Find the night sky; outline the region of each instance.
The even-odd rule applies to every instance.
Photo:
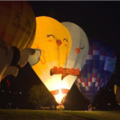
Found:
[[[107,85],[105,89],[101,90],[101,91],[97,96],[95,100],[94,105],[99,106],[99,103],[100,105],[102,99],[104,98],[104,102],[102,102],[104,107],[99,107],[99,109],[104,109],[105,105],[108,106],[105,104],[109,102],[113,103],[113,106],[117,107],[117,104],[114,97],[113,86],[116,82],[119,86],[120,84],[120,83],[118,79],[120,78],[118,74],[120,63],[120,51],[119,53],[120,46],[119,48],[120,42],[120,36],[119,38],[120,26],[119,22],[120,20],[120,2],[118,1],[115,2],[111,1],[102,2],[94,1],[77,1],[75,2],[71,1],[67,2],[59,1],[50,2],[46,1],[33,1],[29,1],[29,2],[32,7],[36,17],[39,16],[49,16],[54,18],[60,22],[62,22],[67,21],[72,22],[78,25],[84,30],[87,35],[88,39],[93,38],[98,38],[108,43],[113,48],[116,53],[117,57],[117,61],[116,70],[114,74]],[[35,84],[41,84],[41,82],[28,63],[24,68],[21,69],[16,79],[12,76],[8,76],[2,81],[1,90],[3,89],[7,91],[15,91],[19,92],[22,91],[25,95],[29,91],[30,87]],[[74,84],[68,95],[66,99],[66,103],[65,104],[68,109],[87,109],[87,105],[89,104],[89,101],[85,99]],[[7,85],[6,80],[9,78],[11,84],[9,88],[7,88]]]

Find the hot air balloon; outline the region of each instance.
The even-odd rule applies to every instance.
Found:
[[[88,39],[86,34],[82,28],[76,24],[71,22],[62,22],[62,23],[69,31],[72,38],[72,47],[70,52],[66,60],[66,64],[65,62],[64,68],[68,68],[72,69],[72,70],[74,73],[76,69],[77,70],[81,71],[83,66],[84,65],[88,54],[89,46]],[[77,77],[77,74],[76,76],[70,75],[68,77],[67,75],[64,79],[64,80],[69,86],[69,88],[71,88]]]
[[[38,49],[25,48],[21,50],[20,53],[20,57],[19,55],[20,59],[19,57],[18,62],[17,61],[16,64],[12,64],[16,62],[13,62],[15,61],[14,58],[14,54],[12,55],[12,59],[11,63],[7,68],[3,75],[3,76],[12,75],[15,77],[17,77],[19,70],[20,69],[26,65],[28,61],[29,58],[29,61],[34,60],[32,59],[40,58],[41,54],[41,51]],[[13,49],[12,52],[14,53]],[[37,60],[36,64],[38,62]]]
[[[9,46],[14,46],[18,48],[20,50],[27,47],[31,47],[32,44],[34,39],[35,32],[36,26],[36,22],[34,13],[29,3],[24,1],[0,1],[0,38],[4,40]]]
[[[20,51],[19,53],[19,51],[17,52],[13,50],[16,49],[16,48],[8,46],[6,42],[4,40],[0,39],[0,59],[1,57],[0,62],[0,83],[1,81],[4,77],[4,76],[8,75],[12,75],[16,77],[18,73],[19,69],[20,68],[24,67],[26,64],[28,60],[28,57],[30,60],[37,57],[36,56],[38,57],[36,58],[40,57],[41,53],[41,51],[37,49],[25,48]],[[18,58],[17,60],[14,56],[16,56],[17,53],[19,57]]]
[[[80,48],[80,42],[82,39],[82,50],[88,47],[88,43],[87,45],[84,44],[84,40],[85,38],[87,42],[87,37],[81,32],[81,28],[76,25],[76,27],[71,27],[72,28],[73,28],[72,32],[74,32],[74,36],[72,36],[72,38],[76,37],[73,42],[73,40],[71,38],[70,31],[66,27],[56,20],[50,17],[44,16],[40,16],[42,17],[36,17],[36,32],[35,39],[33,43],[32,48],[37,48],[41,50],[42,52],[40,59],[40,60],[36,65],[35,63],[37,62],[33,61],[29,62],[33,69],[45,85],[55,98],[55,99],[59,105],[63,104],[65,102],[65,98],[75,80],[76,76],[80,76],[80,69],[79,69],[81,64],[79,63],[75,65],[75,59],[73,57],[78,58],[77,57],[81,53]],[[77,28],[78,31],[76,33],[75,29]],[[71,56],[69,57],[68,58],[70,52]],[[80,35],[83,34],[83,37]],[[72,44],[76,43],[75,44],[75,45]],[[70,79],[73,78],[75,79]],[[71,51],[72,49],[72,53]],[[74,55],[75,53],[75,57]]]
[[[5,75],[12,74],[15,76],[16,76],[17,67],[16,70],[15,72],[15,67],[18,63],[18,61],[22,61],[19,59],[22,57],[21,54],[21,50],[25,49],[26,47],[30,48],[32,44],[34,39],[36,27],[36,22],[34,13],[29,3],[24,1],[0,1],[0,38],[6,42],[7,44],[7,45],[11,46],[11,47],[13,54],[11,66],[7,67],[6,71],[2,77],[3,79],[5,76]],[[2,61],[2,60],[0,61],[1,63]],[[24,59],[23,57],[22,60]]]
[[[42,17],[36,17],[36,32],[35,39],[33,43],[32,48],[36,48],[41,50],[42,53],[40,58],[37,59],[37,57],[35,60],[31,61],[28,60],[33,69],[45,85],[55,98],[58,103],[60,104],[63,97],[64,96],[58,95],[59,93],[59,89],[62,83],[61,78],[61,74],[55,74],[51,76],[50,74],[50,70],[53,68],[55,68],[59,67],[59,70],[63,71],[62,67],[64,67],[65,62],[68,54],[69,54],[71,48],[72,42],[71,37],[68,31],[61,23],[54,19],[50,17],[44,16],[40,16]],[[40,60],[39,61],[36,65],[36,60]],[[66,92],[66,89],[65,89],[61,92]]]
[[[105,87],[107,83],[112,75],[114,71],[116,62],[116,56],[113,50],[108,45],[101,41],[96,39],[94,40],[89,40],[89,52],[87,57],[86,62],[81,72],[81,77],[78,77],[75,82],[78,88],[85,98],[89,99],[91,103],[92,106],[94,99],[94,98],[97,93],[101,87]]]
[[[115,98],[118,104],[120,105],[120,87],[119,87],[116,85],[114,85],[114,90]]]

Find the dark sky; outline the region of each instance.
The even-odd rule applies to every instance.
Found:
[[[75,23],[80,26],[84,30],[88,37],[88,39],[91,38],[98,38],[106,42],[108,42],[108,44],[112,46],[115,51],[118,58],[117,64],[117,68],[119,69],[120,63],[119,56],[120,52],[119,51],[120,39],[119,34],[120,36],[120,23],[119,25],[120,17],[120,2],[118,1],[115,2],[111,1],[102,2],[94,1],[77,1],[75,2],[71,1],[67,2],[59,1],[52,1],[54,2],[48,1],[29,1],[29,2],[32,7],[36,17],[39,16],[49,16],[54,18],[60,22],[67,21]],[[25,91],[27,92],[33,84],[37,84],[41,83],[39,79],[28,64],[23,68],[21,69],[17,78],[11,77],[13,76],[8,76],[9,79],[10,77],[11,86],[8,88],[6,88],[6,81],[7,77],[4,81],[1,82],[4,83],[1,88],[3,89],[5,88],[9,90],[12,89],[19,91]],[[73,106],[76,100],[77,103],[81,99],[82,102],[79,104],[82,105],[83,104],[85,100],[82,96],[77,89],[75,85],[72,87],[71,94],[73,95],[66,97],[72,100]],[[79,95],[79,99],[72,99],[75,98],[74,93],[80,94]],[[110,86],[111,88],[111,83]],[[87,100],[86,103],[87,105]]]
[[[119,13],[120,11],[120,2],[106,1],[107,2],[89,1],[77,1],[75,2],[71,1],[67,2],[59,1],[52,1],[54,2],[49,1],[45,2],[47,1],[41,2],[43,1],[37,1],[35,2],[31,1],[28,3],[30,3],[35,13],[35,16],[43,16],[41,15],[49,16],[54,18],[60,22],[67,21],[73,22],[77,24],[81,27],[83,28],[83,29],[86,33],[88,37],[89,38],[93,37],[102,39],[103,40],[109,42],[109,44],[113,46],[115,50],[117,50],[119,46],[118,42],[119,40],[119,35],[120,23],[119,25],[120,17]]]

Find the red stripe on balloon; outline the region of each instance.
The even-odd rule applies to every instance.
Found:
[[[52,95],[56,95],[59,94],[59,89],[51,91]],[[64,94],[66,94],[70,91],[67,89],[61,89],[61,92]]]
[[[53,90],[55,91],[51,91],[52,95],[56,95],[59,94],[59,90]]]
[[[61,89],[61,90],[63,94],[67,94],[69,90],[67,89]]]
[[[97,77],[96,82],[99,82],[100,80],[100,78],[98,78]]]
[[[91,50],[89,50],[89,55],[93,53],[93,51]]]
[[[88,82],[85,82],[85,86],[88,86]]]
[[[88,78],[88,82],[91,82],[91,78]]]
[[[102,51],[100,51],[100,55],[106,55],[106,52]]]
[[[99,50],[101,48],[98,46],[93,46],[94,51],[95,50]]]

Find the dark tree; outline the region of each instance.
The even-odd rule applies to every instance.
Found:
[[[43,84],[38,84],[40,85],[33,85],[30,90],[29,93],[28,101],[37,107],[39,106],[43,106],[46,105],[46,104],[49,100],[51,98],[51,94]]]

